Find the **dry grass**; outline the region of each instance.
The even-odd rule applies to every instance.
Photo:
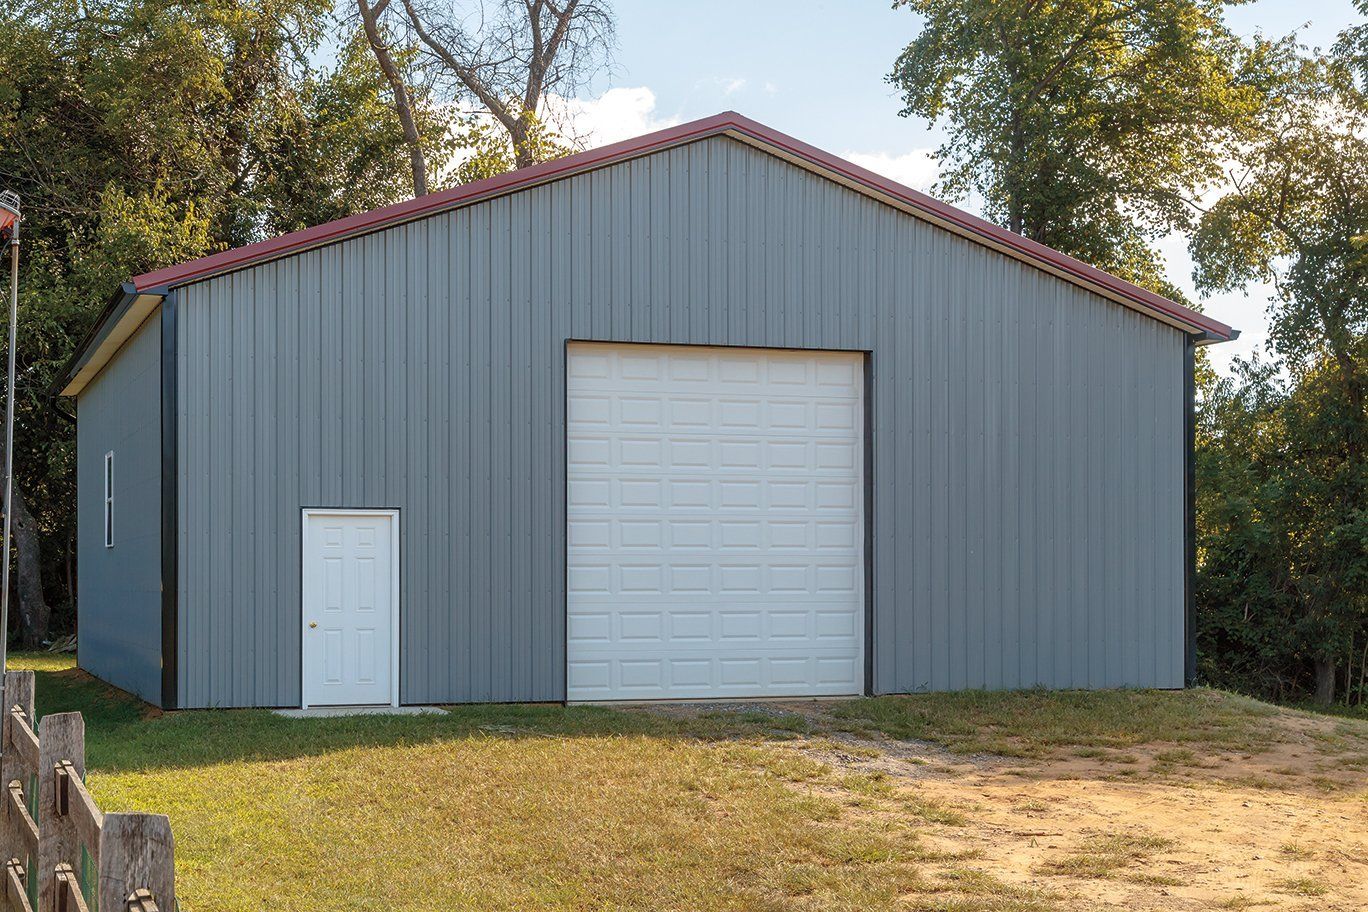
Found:
[[[958,754],[991,754],[1010,757],[1041,758],[1056,756],[1063,748],[1080,757],[1108,757],[1108,751],[1155,743],[1181,745],[1183,752],[1169,751],[1174,763],[1196,761],[1198,753],[1257,751],[1281,739],[1280,729],[1265,723],[1279,709],[1254,700],[1205,688],[1178,693],[1163,691],[1048,692],[1039,690],[1008,693],[973,691],[960,693],[877,697],[833,706],[833,715],[853,730],[876,731],[898,738],[932,741]],[[1111,754],[1117,762],[1135,762],[1133,755]]]
[[[940,872],[934,882],[924,885],[919,896],[912,899],[907,908],[929,912],[1051,912],[1059,907],[1060,896],[1044,890],[1011,885],[981,870],[966,868],[950,868]]]
[[[298,912],[392,909],[910,909],[949,912],[1048,912],[1081,908],[1158,910],[1145,899],[1180,887],[1172,872],[1197,850],[1127,803],[1180,797],[1184,808],[1241,807],[1266,791],[1282,818],[1360,803],[1341,773],[1368,753],[1368,725],[1352,721],[1313,725],[1298,714],[1290,724],[1278,709],[1221,693],[965,694],[850,701],[803,711],[692,708],[681,712],[550,706],[456,707],[446,716],[287,720],[262,711],[157,713],[71,669],[69,657],[43,656],[12,662],[39,670],[39,713],[76,708],[86,713],[90,786],[106,808],[166,811],[175,829],[183,910],[282,908]],[[1318,864],[1329,855],[1305,817],[1296,834],[1270,835],[1266,855],[1282,869],[1259,888],[1274,897],[1314,897],[1322,909],[1338,908],[1344,886]],[[1283,758],[1300,775],[1280,776],[1238,759],[1282,751],[1301,738],[1327,768]],[[1207,907],[1244,908],[1252,902],[1216,869]],[[1313,777],[1338,774],[1339,791],[1321,796]],[[1010,770],[995,758],[963,759],[986,751],[1016,757]],[[1290,804],[1291,787],[1314,796]],[[1206,854],[1229,838],[1213,834]],[[1229,768],[1207,769],[1218,753]]]
[[[1043,873],[1097,879],[1109,878],[1159,852],[1174,847],[1173,840],[1141,831],[1133,831],[1109,834],[1092,834],[1087,841],[1063,858],[1048,862],[1042,866]]]
[[[922,827],[963,823],[958,811],[896,791],[879,776],[835,769],[791,742],[812,726],[800,717],[767,713],[704,713],[686,718],[592,707],[457,707],[447,716],[290,720],[259,711],[158,714],[73,670],[67,657],[18,657],[12,665],[39,669],[40,713],[78,708],[87,715],[89,782],[103,808],[157,810],[171,815],[176,839],[183,910],[282,908],[303,912],[373,909],[379,900],[394,909],[896,909],[922,894],[947,902],[980,898],[987,881],[946,882],[935,871],[965,856],[927,849],[919,839]],[[814,743],[863,761],[879,756],[876,749],[817,739]]]
[[[1276,885],[1276,889],[1280,892],[1292,895],[1307,897],[1318,897],[1323,896],[1330,892],[1330,888],[1324,883],[1318,879],[1309,877],[1283,879]]]
[[[369,909],[383,895],[397,908],[419,908],[441,896],[441,906],[492,909],[648,906],[662,908],[779,908],[802,896],[823,907],[886,906],[916,880],[917,841],[909,826],[848,826],[837,802],[790,787],[808,778],[783,763],[763,764],[752,750],[646,736],[508,737],[472,734],[413,745],[367,746],[290,760],[93,775],[92,788],[106,808],[155,808],[170,814],[177,834],[182,884],[190,909],[265,908],[270,897],[288,897],[287,909]]]

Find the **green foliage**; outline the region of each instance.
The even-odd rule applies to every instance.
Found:
[[[406,197],[411,191],[411,178],[405,167],[407,153],[403,133],[392,104],[379,89],[386,84],[362,33],[358,32],[340,48],[337,69],[302,83],[297,103],[280,111],[267,142],[263,179],[253,190],[254,204],[269,215],[270,233],[281,233],[319,224],[353,212],[376,208]],[[455,147],[449,134],[450,118],[415,87],[409,90],[415,97],[415,116],[427,162],[436,171],[447,164]]]
[[[1308,56],[1291,39],[1258,46],[1268,78],[1265,104],[1244,135],[1230,189],[1205,212],[1191,243],[1199,288],[1232,289],[1254,280],[1273,281],[1276,292],[1269,308],[1271,364],[1242,363],[1234,376],[1208,387],[1199,437],[1199,648],[1207,680],[1286,698],[1314,689],[1322,702],[1333,697],[1342,672],[1346,699],[1364,700],[1363,666],[1368,657],[1368,250],[1361,241],[1368,232],[1368,102],[1356,77],[1362,29],[1345,33],[1333,57]]]
[[[1277,78],[1269,85],[1268,102],[1245,136],[1233,177],[1235,185],[1205,212],[1191,243],[1201,290],[1233,289],[1253,281],[1274,281],[1278,293],[1271,309],[1273,348],[1295,368],[1311,365],[1328,351],[1338,358],[1347,354],[1368,330],[1368,249],[1354,240],[1368,231],[1368,98],[1355,86],[1346,59],[1303,57],[1291,41],[1265,46],[1264,57]]]
[[[523,112],[522,121],[526,126],[527,139],[516,146],[504,128],[488,116],[474,115],[459,121],[453,137],[455,145],[468,156],[456,168],[456,183],[462,184],[508,172],[518,168],[519,151],[526,164],[534,164],[565,156],[572,151],[557,134],[531,112]]]
[[[1368,21],[1346,28],[1335,45],[1335,56],[1346,64],[1358,82],[1360,89],[1368,88]],[[1354,5],[1360,16],[1368,19],[1368,0],[1354,0]]]
[[[25,211],[15,473],[41,529],[45,585],[59,607],[53,623],[68,631],[75,619],[63,601],[73,572],[69,557],[74,550],[74,449],[71,425],[57,420],[43,394],[117,284],[133,274],[402,199],[407,194],[408,174],[403,138],[374,62],[362,41],[346,40],[335,67],[313,62],[336,28],[328,0],[21,0],[0,10],[0,184],[21,193]],[[421,93],[416,102],[425,140],[439,160],[447,145],[445,116]]]
[[[1316,660],[1351,667],[1350,656],[1368,644],[1368,552],[1368,464],[1346,458],[1344,428],[1348,418],[1336,368],[1326,360],[1292,380],[1270,365],[1256,361],[1238,363],[1235,376],[1221,380],[1208,392],[1200,416],[1198,442],[1199,550],[1199,653],[1202,679],[1287,700],[1311,691]]]
[[[1229,0],[897,0],[926,19],[924,29],[901,54],[889,79],[904,93],[904,115],[945,122],[950,136],[938,154],[945,170],[938,190],[955,198],[979,197],[988,216],[1016,232],[1173,296],[1148,241],[1162,233],[1189,224],[1191,195],[1220,178],[1224,147],[1257,104],[1258,93],[1244,67],[1246,54],[1221,19]]]

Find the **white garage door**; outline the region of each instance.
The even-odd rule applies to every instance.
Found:
[[[632,345],[574,344],[568,352],[568,696],[569,700],[658,699],[856,694],[863,691],[863,363],[859,354]]]

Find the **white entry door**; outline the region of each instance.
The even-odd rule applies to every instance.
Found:
[[[303,619],[302,689],[304,706],[349,705],[398,705],[398,591],[399,543],[397,511],[305,510],[303,521],[302,611]]]
[[[567,377],[568,591],[567,691],[569,700],[659,699],[859,694],[864,687],[863,360],[857,353],[576,343],[570,347]]]

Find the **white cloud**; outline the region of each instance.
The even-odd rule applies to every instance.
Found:
[[[910,152],[899,154],[885,152],[845,152],[843,157],[863,167],[918,190],[928,191],[938,177],[938,166],[932,149],[916,149]]]
[[[679,118],[658,113],[655,93],[649,87],[623,87],[610,89],[596,98],[589,99],[549,97],[546,103],[549,120],[565,134],[587,148],[598,147],[679,124]]]
[[[748,78],[736,76],[710,76],[695,80],[693,87],[696,91],[707,93],[717,92],[724,96],[730,96],[748,86]]]

